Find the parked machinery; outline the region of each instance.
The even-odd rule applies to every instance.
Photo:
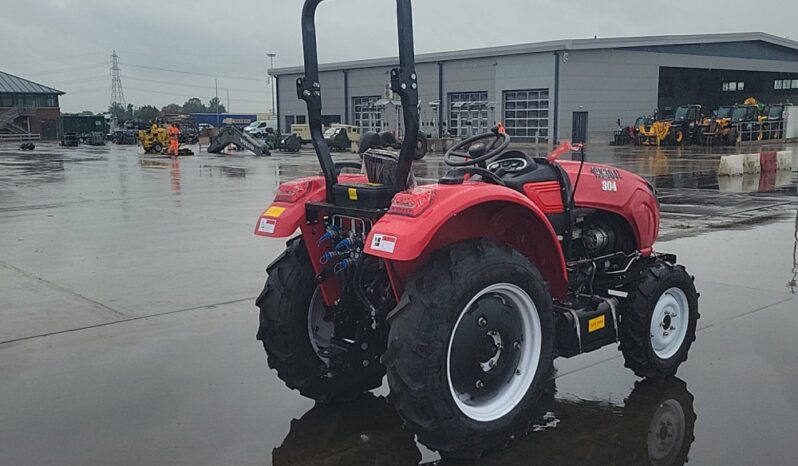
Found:
[[[77,133],[65,133],[61,135],[59,143],[61,146],[70,147],[77,147],[80,141],[79,137]]]
[[[684,105],[677,108],[673,118],[656,120],[647,128],[643,126],[639,127],[640,143],[654,145],[663,145],[663,143],[672,146],[681,145],[689,141],[694,141],[696,136],[696,131],[701,121],[701,105]]]
[[[146,153],[162,153],[164,148],[168,145],[169,137],[167,129],[153,124],[153,126],[144,130],[139,130],[137,134],[139,143]]]
[[[122,129],[118,129],[113,132],[112,137],[112,141],[114,144],[127,145],[132,145],[137,143],[137,134],[134,130]]]
[[[725,138],[726,145],[733,145],[743,141],[748,141],[756,139],[762,139],[759,117],[760,111],[758,105],[746,104],[740,104],[733,107],[730,119],[730,127]]]
[[[654,117],[650,116],[641,116],[643,117],[638,117],[634,124],[633,129],[633,138],[635,145],[642,145],[644,137],[640,134],[645,131],[649,131],[651,126],[655,122]]]
[[[296,134],[292,133],[282,134],[280,138],[280,143],[279,147],[281,151],[288,152],[297,152],[301,149],[302,141],[300,137]]]
[[[365,133],[359,146],[359,153],[362,157],[365,152],[370,149],[398,149],[403,145],[403,140],[398,140],[392,132],[384,131],[379,133],[370,132]],[[421,160],[426,154],[428,150],[428,139],[426,134],[422,131],[418,131],[416,138],[416,145],[413,160]]]
[[[334,151],[349,151],[352,147],[353,144],[358,145],[360,142],[360,129],[358,126],[339,124],[334,124],[324,132],[324,137],[330,149]]]
[[[714,111],[712,115],[703,119],[698,126],[695,139],[697,144],[706,144],[717,140],[725,143],[730,127],[730,119],[733,106],[722,106]]]
[[[207,148],[207,153],[214,153],[218,154],[223,152],[230,144],[240,150],[247,150],[251,151],[257,156],[270,156],[271,153],[266,143],[260,139],[247,135],[237,128],[233,126],[226,126],[221,129],[217,135],[211,139],[210,144]]]
[[[771,104],[766,107],[760,119],[761,133],[764,139],[781,139],[784,135],[784,114],[785,104],[781,103],[777,104]]]

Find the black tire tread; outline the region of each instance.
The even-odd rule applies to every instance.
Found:
[[[306,339],[296,335],[300,319],[306,324],[308,302],[315,288],[315,277],[300,236],[288,241],[286,250],[267,268],[268,276],[264,289],[255,302],[260,311],[260,319],[257,337],[263,343],[269,367],[277,371],[278,376],[289,388],[297,390],[304,396],[322,402],[348,401],[357,398],[361,393],[380,386],[384,375],[384,366],[373,363],[370,367],[324,377],[321,368],[321,362]]]
[[[700,317],[697,302],[699,296],[693,284],[694,277],[690,276],[682,265],[676,265],[665,262],[659,262],[644,270],[641,277],[629,292],[627,299],[622,304],[619,331],[620,348],[625,360],[625,366],[633,371],[639,377],[659,378],[674,375],[679,365],[687,360],[689,349],[694,340],[697,321]],[[665,365],[649,348],[650,338],[650,313],[669,280],[672,281],[669,286],[680,286],[686,293],[691,310],[691,317],[683,346]],[[696,318],[691,318],[694,309]]]
[[[554,319],[551,301],[542,276],[527,258],[517,251],[506,246],[482,239],[456,244],[435,253],[427,266],[409,280],[402,299],[388,317],[391,330],[387,348],[382,360],[387,369],[390,392],[389,398],[408,426],[417,433],[419,441],[445,456],[468,457],[479,457],[484,451],[498,447],[509,441],[511,434],[526,426],[524,416],[518,416],[512,423],[480,429],[476,423],[465,424],[456,419],[457,409],[450,400],[450,395],[441,389],[441,381],[446,381],[445,362],[431,359],[431,353],[444,354],[453,322],[451,317],[444,307],[451,306],[453,291],[467,283],[471,272],[488,260],[493,265],[521,264],[530,274],[536,290],[548,299],[539,310],[544,338],[543,349],[538,374],[530,390],[535,393],[529,398],[531,406],[539,400],[544,382],[552,370]],[[550,345],[547,350],[547,333]],[[551,314],[546,320],[545,313]]]

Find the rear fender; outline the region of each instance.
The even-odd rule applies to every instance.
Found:
[[[406,278],[425,263],[433,252],[452,244],[474,238],[490,238],[514,248],[526,255],[535,263],[549,285],[552,296],[563,299],[567,293],[567,275],[560,242],[543,212],[523,195],[509,188],[485,183],[469,182],[460,185],[430,185],[422,188],[435,191],[431,206],[417,217],[411,217],[387,213],[374,226],[366,241],[365,253],[385,259],[396,299],[402,295]]]
[[[290,202],[274,201],[264,209],[259,217],[254,230],[254,235],[276,238],[282,238],[292,236],[301,225],[305,223],[305,204],[309,202],[323,202],[325,198],[325,179],[320,176],[301,178],[283,183],[277,187],[277,194],[288,187],[309,183],[307,190],[301,195],[297,197]],[[339,181],[357,181],[364,179],[364,175],[354,174],[340,174]]]

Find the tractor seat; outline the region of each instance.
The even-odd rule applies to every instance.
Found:
[[[523,184],[547,181],[558,181],[557,168],[549,164],[543,163],[539,163],[533,158],[524,152],[516,150],[509,150],[498,157],[489,164],[487,169],[499,176],[504,183],[509,187],[524,194]]]

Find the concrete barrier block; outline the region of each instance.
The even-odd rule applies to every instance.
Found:
[[[778,170],[776,173],[775,187],[779,188],[782,187],[786,187],[792,185],[792,172],[789,170]]]
[[[739,176],[744,174],[744,154],[734,154],[721,157],[717,173],[720,176]]]
[[[776,154],[776,162],[777,170],[792,170],[796,165],[794,161],[795,157],[798,153],[794,154],[790,151],[778,151]]]
[[[761,172],[760,158],[760,154],[743,154],[744,173],[756,174]]]
[[[777,151],[761,151],[760,154],[760,164],[761,172],[771,172],[777,170]]]

